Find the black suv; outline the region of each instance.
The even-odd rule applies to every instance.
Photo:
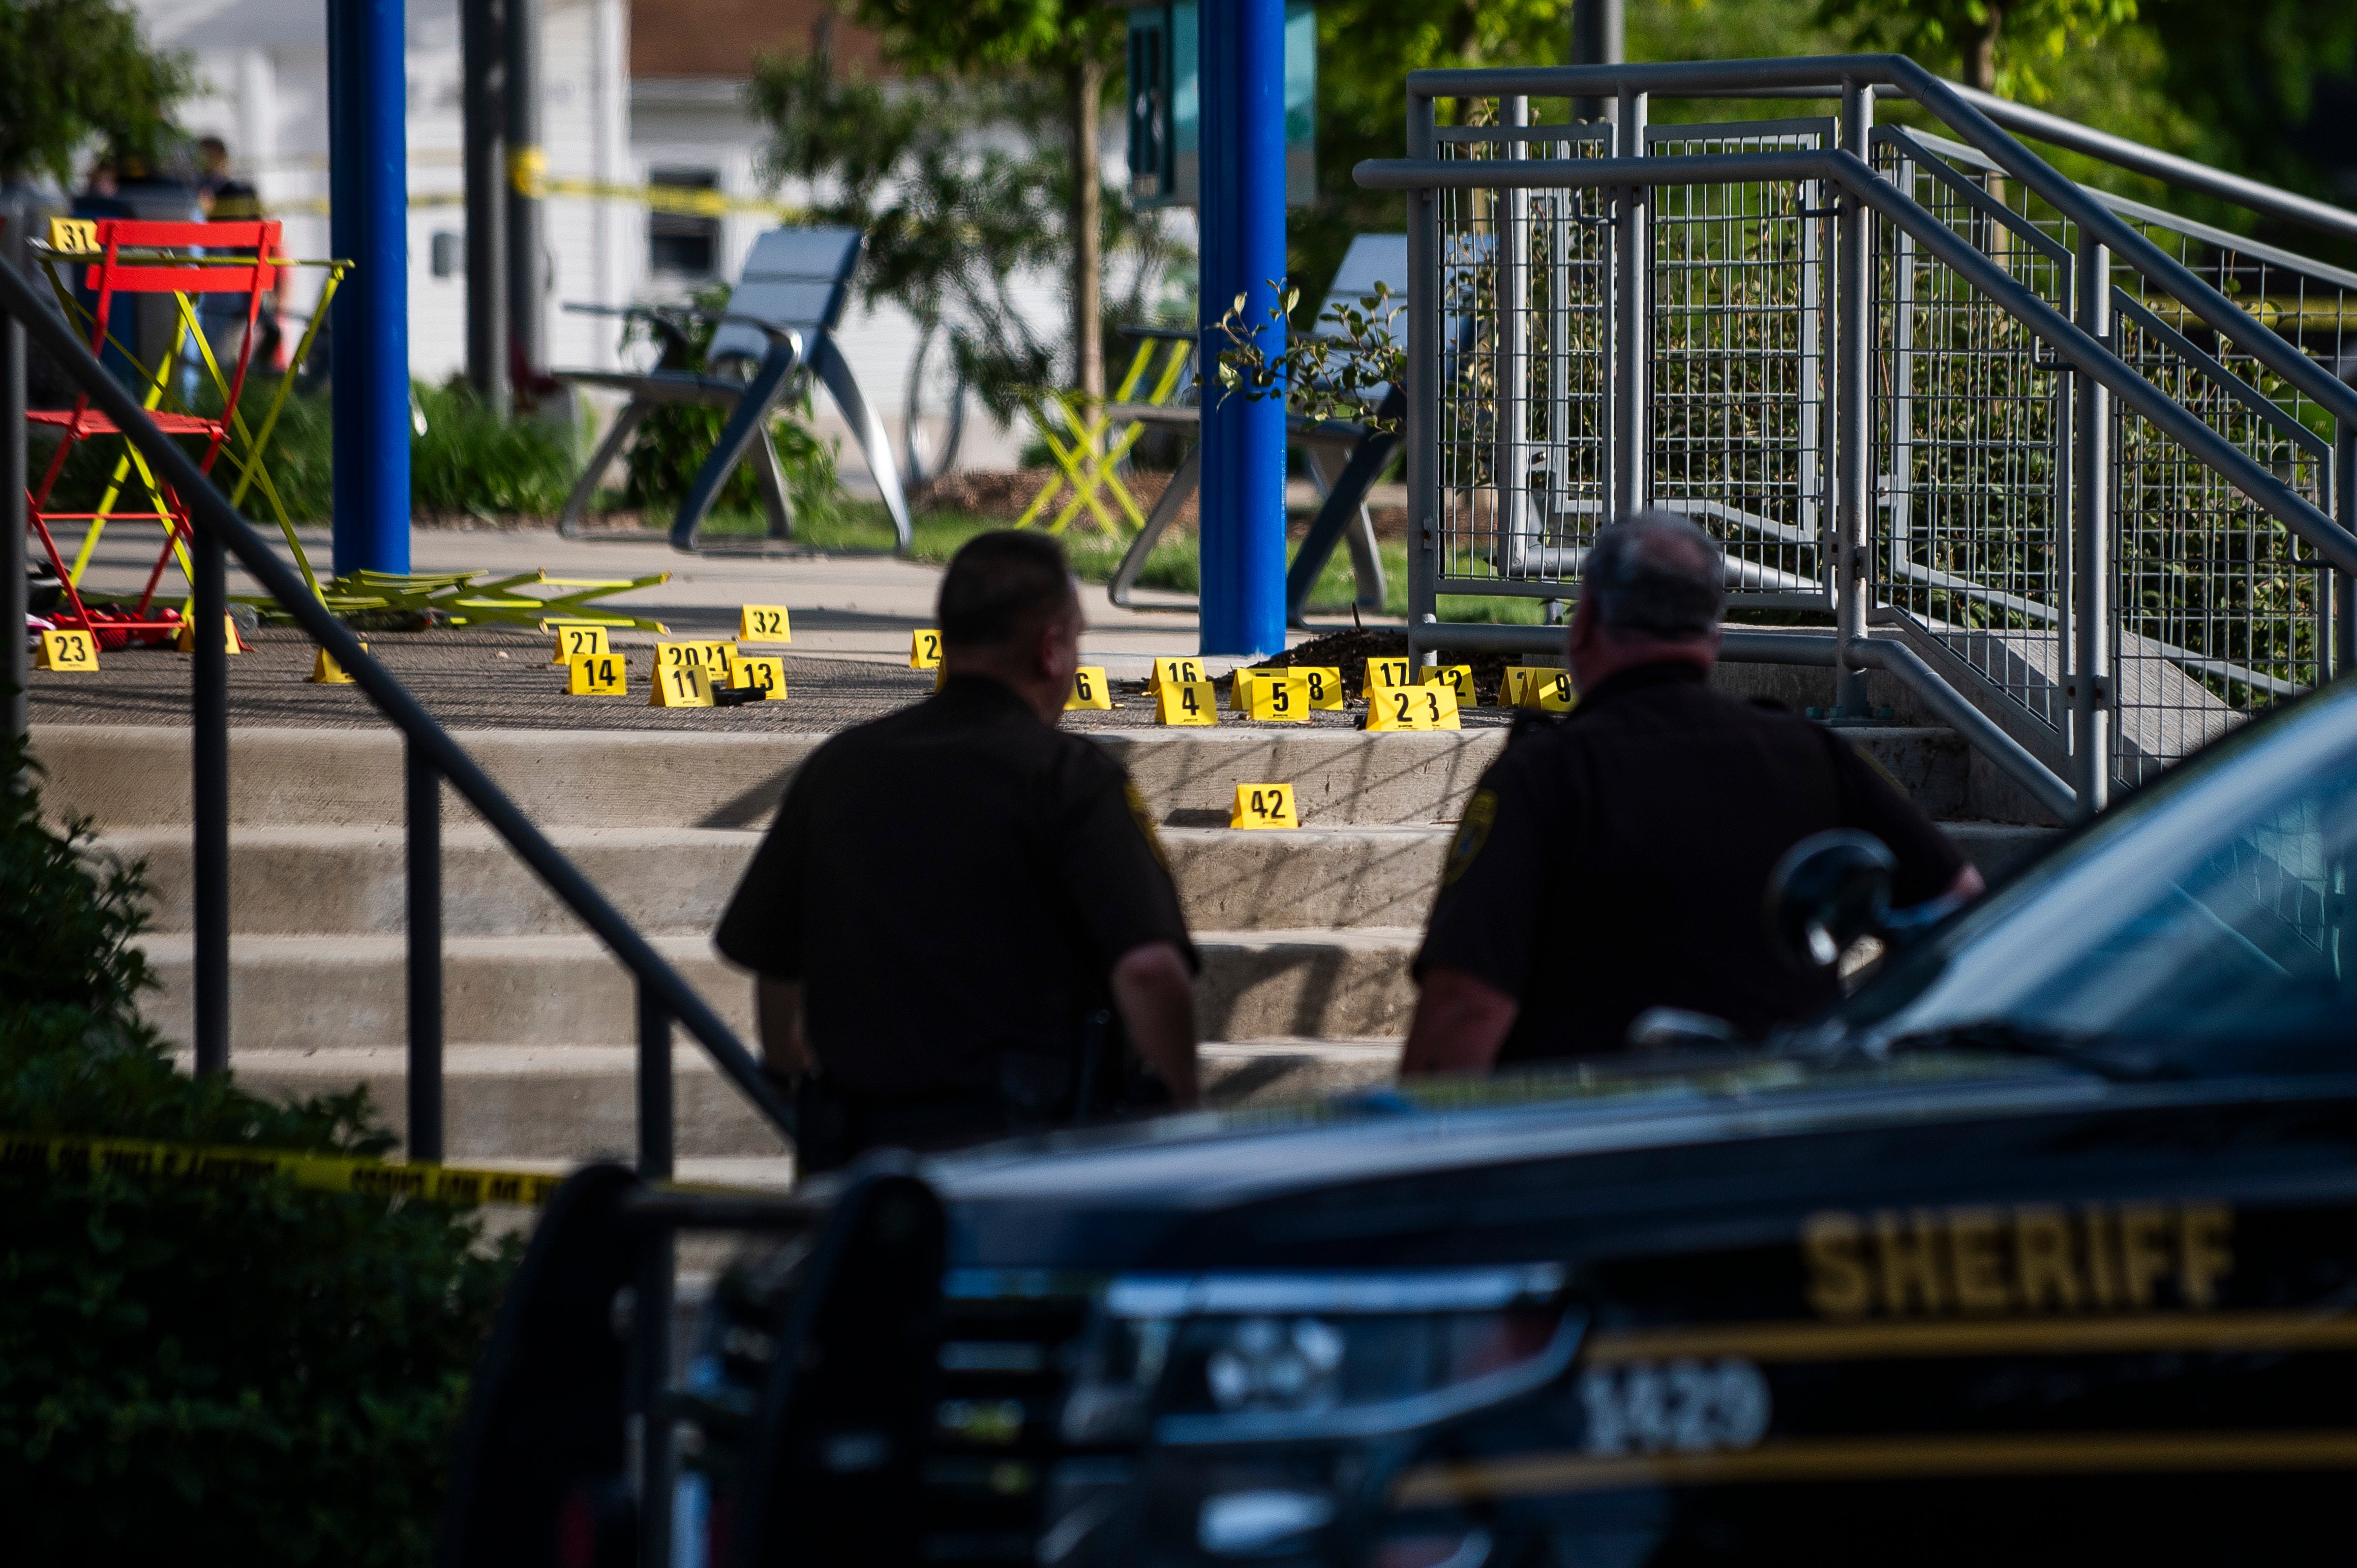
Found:
[[[672,1412],[685,1454],[673,1531],[681,1562],[1086,1566],[1334,1563],[1341,1568],[1526,1568],[1700,1562],[2277,1562],[2346,1557],[2357,1472],[2357,999],[2350,879],[2357,847],[2357,688],[2344,682],[2247,728],[2069,837],[2012,882],[1891,955],[1877,976],[1822,1022],[1739,1054],[1641,1057],[1547,1075],[1417,1086],[1299,1107],[1203,1113],[856,1171],[810,1189],[721,1275]],[[584,1360],[532,1373],[511,1326],[487,1369],[447,1547],[480,1562],[494,1540],[539,1561],[629,1536],[628,1454],[619,1441],[625,1391],[610,1297],[629,1271],[587,1265],[632,1211],[662,1201],[614,1169],[587,1172],[541,1230],[511,1322],[569,1288]],[[538,1468],[499,1469],[502,1431],[537,1419]]]

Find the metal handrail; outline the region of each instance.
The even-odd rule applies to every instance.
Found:
[[[2345,423],[2357,427],[2357,393],[2080,188],[2003,128],[1964,91],[1902,55],[1861,54],[1753,60],[1534,68],[1461,68],[1413,71],[1406,79],[1410,99],[1523,94],[1599,98],[1620,91],[1741,96],[1748,89],[1814,90],[1833,97],[1846,85],[1893,87],[1938,118],[2120,259],[2167,288],[2207,324],[2243,348]]]
[[[640,1173],[668,1176],[672,1166],[670,1038],[673,1020],[683,1026],[782,1135],[792,1136],[793,1118],[742,1042],[709,1005],[344,625],[272,551],[193,461],[54,316],[15,267],[0,260],[0,314],[14,318],[81,387],[186,503],[193,522],[194,769],[198,1065],[200,1071],[223,1071],[228,1064],[228,761],[225,650],[221,637],[202,630],[221,626],[226,611],[224,547],[407,737],[413,1083],[438,1083],[440,1064],[439,907],[427,892],[438,888],[438,779],[446,779],[634,976],[640,992]],[[440,1158],[439,1103],[430,1130],[411,1123],[411,1157]],[[0,407],[0,425],[21,425],[24,409]]]

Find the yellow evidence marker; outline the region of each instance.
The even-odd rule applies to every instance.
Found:
[[[1372,686],[1368,691],[1369,713],[1366,727],[1369,731],[1398,731],[1456,730],[1461,728],[1455,691],[1442,682],[1406,686]]]
[[[323,647],[316,650],[313,671],[306,678],[307,682],[331,685],[354,683],[354,679]],[[365,652],[368,645],[363,641],[361,648]]]
[[[1510,669],[1507,672],[1510,677],[1520,676],[1509,688],[1511,695],[1501,691],[1501,702],[1509,705],[1555,713],[1568,712],[1577,703],[1577,698],[1568,670],[1552,667],[1536,666]]]
[[[1472,668],[1467,664],[1426,669],[1423,677],[1425,683],[1447,684],[1454,691],[1460,710],[1476,706]]]
[[[706,640],[698,645],[703,650],[703,664],[711,673],[715,686],[727,686],[733,684],[737,650],[731,642],[721,640]]]
[[[99,251],[94,220],[86,219],[51,218],[48,223],[48,243],[51,249],[70,254],[86,255]]]
[[[1072,691],[1065,705],[1067,711],[1078,709],[1110,710],[1114,705],[1104,671],[1102,667],[1082,666],[1076,669]]]
[[[568,660],[567,695],[627,695],[627,661],[625,656],[609,650]]]
[[[1155,660],[1147,691],[1157,693],[1167,687],[1204,682],[1205,678],[1200,660],[1191,658],[1163,658]]]
[[[1216,725],[1217,698],[1216,690],[1211,682],[1200,680],[1182,683],[1165,682],[1157,693],[1158,723],[1168,725]]]
[[[1294,671],[1262,671],[1265,677],[1250,683],[1247,714],[1250,719],[1260,722],[1308,722],[1309,715],[1308,682],[1300,672]]]
[[[1377,686],[1410,686],[1415,683],[1412,661],[1405,657],[1388,659],[1371,659],[1366,661],[1365,686],[1370,692]]]
[[[654,672],[650,707],[713,707],[711,671],[702,663],[679,663],[658,667]]]
[[[731,685],[733,689],[759,691],[762,700],[785,700],[788,695],[780,658],[773,656],[755,656],[737,655],[731,666]]]
[[[44,630],[40,635],[40,643],[34,668],[70,672],[95,672],[99,670],[98,650],[95,637],[90,631],[80,629]]]
[[[562,667],[576,658],[610,652],[607,628],[604,625],[553,621],[544,624],[544,629],[554,632],[554,643],[551,663]]]
[[[909,667],[912,669],[934,669],[939,667],[941,652],[941,635],[938,629],[926,628],[915,630],[912,634],[911,650]]]
[[[242,653],[246,649],[239,636],[234,618],[224,614],[223,620],[225,651],[231,654]],[[192,653],[195,649],[195,628],[193,623],[184,620],[175,639],[174,647],[177,652]]]
[[[737,638],[739,642],[768,643],[791,643],[789,610],[785,606],[744,605],[740,610],[740,624]]]
[[[1308,688],[1308,705],[1314,710],[1340,711],[1344,705],[1343,688],[1339,667],[1307,667],[1296,666],[1293,671],[1304,677]]]
[[[1299,823],[1295,806],[1293,784],[1286,783],[1238,785],[1230,825],[1232,829],[1258,829],[1297,828]]]

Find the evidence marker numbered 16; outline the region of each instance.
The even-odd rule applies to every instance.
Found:
[[[1237,784],[1230,825],[1231,829],[1289,829],[1300,826],[1295,805],[1293,784],[1287,783]]]

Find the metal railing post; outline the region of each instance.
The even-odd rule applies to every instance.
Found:
[[[1531,337],[1524,305],[1529,294],[1529,252],[1530,192],[1518,186],[1495,194],[1498,231],[1497,298],[1497,429],[1492,459],[1497,497],[1496,520],[1507,571],[1517,575],[1525,569],[1530,543],[1527,444],[1528,378]],[[1529,124],[1529,98],[1517,95],[1502,100],[1501,121],[1508,134]],[[1521,161],[1529,157],[1528,145],[1518,139],[1503,143],[1507,160]]]
[[[2357,578],[2336,570],[2330,574],[2333,590],[2331,610],[2333,632],[2326,666],[2334,678],[2347,672],[2357,660]],[[2332,498],[2335,515],[2344,528],[2357,533],[2357,426],[2345,420],[2337,423]]]
[[[1649,217],[1652,193],[1647,187],[1632,186],[1620,189],[1615,263],[1615,348],[1613,371],[1611,495],[1607,521],[1625,517],[1649,504],[1651,492],[1650,393],[1652,265]],[[1617,99],[1618,155],[1623,157],[1645,156],[1648,94],[1623,87]]]
[[[2078,814],[2084,818],[2106,804],[2112,776],[2115,711],[2112,649],[2111,453],[2110,395],[2093,375],[2083,373],[2073,376],[2072,489],[2070,594],[2075,639],[2072,677],[2066,690],[2071,710]],[[2111,338],[2111,261],[2109,250],[2081,229],[2073,278],[2076,324],[2091,337],[2108,344]]]
[[[192,767],[194,956],[193,995],[195,1069],[200,1077],[227,1072],[230,1055],[230,759],[228,736],[225,560],[221,540],[212,528],[198,527],[190,542],[192,575]]]
[[[1409,564],[1408,653],[1411,658],[1429,662],[1434,650],[1419,643],[1420,629],[1437,619],[1437,588],[1440,552],[1439,393],[1444,275],[1441,249],[1439,192],[1428,187],[1407,191],[1408,279],[1406,385],[1406,476],[1413,530]],[[1432,159],[1437,145],[1434,102],[1411,92],[1407,101],[1407,154],[1413,158]]]
[[[0,625],[8,634],[0,639],[0,739],[12,739],[27,733],[29,719],[27,656],[24,630],[27,608],[26,494],[27,482],[27,359],[25,330],[12,315],[0,314]]]
[[[1835,411],[1835,440],[1838,483],[1835,553],[1836,712],[1861,716],[1870,713],[1867,671],[1853,657],[1853,645],[1866,635],[1867,554],[1867,535],[1872,506],[1873,455],[1870,394],[1873,355],[1870,254],[1871,214],[1855,194],[1846,193],[1839,206]],[[1843,83],[1840,131],[1842,149],[1870,163],[1873,95],[1869,85],[1847,79]]]
[[[440,1162],[446,1155],[443,1058],[442,912],[439,778],[414,741],[405,747],[407,945],[408,973],[407,1150],[411,1161]]]
[[[630,1321],[640,1425],[640,1563],[643,1568],[667,1568],[672,1559],[673,1508],[676,1477],[673,1419],[667,1395],[675,1271],[675,1236],[669,1229],[651,1230],[643,1242]],[[643,983],[639,990],[640,1053],[638,1065],[639,1175],[648,1184],[669,1180],[673,1174],[673,1090],[671,1058],[673,1021],[662,1001]]]

